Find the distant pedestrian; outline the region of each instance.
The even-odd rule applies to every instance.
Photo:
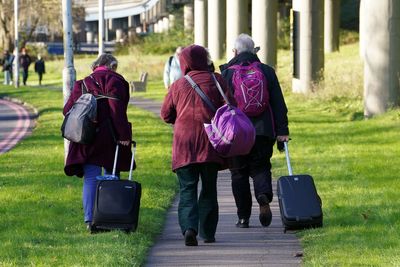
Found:
[[[168,89],[172,83],[182,77],[182,74],[180,66],[179,57],[183,49],[184,48],[180,46],[178,47],[177,47],[174,55],[169,57],[168,61],[165,63],[164,70],[164,74],[163,76],[165,88]]]
[[[37,59],[35,63],[34,68],[35,72],[38,74],[39,84],[40,86],[41,84],[42,79],[44,72],[45,74],[45,63],[40,54],[38,54]]]
[[[22,48],[21,51],[21,55],[19,59],[20,66],[22,70],[23,85],[27,85],[26,84],[28,77],[28,70],[30,65],[32,61],[30,57],[27,53],[27,52],[26,48]]]
[[[2,70],[4,74],[4,80],[3,84],[6,85],[10,85],[12,82],[12,64],[13,58],[11,54],[10,54],[8,50],[5,50],[3,53],[2,66]]]

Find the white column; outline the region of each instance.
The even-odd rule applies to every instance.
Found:
[[[86,39],[87,43],[91,44],[92,42],[93,44],[94,35],[93,31],[87,31],[86,34]]]
[[[368,30],[363,31],[364,46],[364,116],[369,117],[384,113],[389,108],[400,105],[400,8],[400,2],[397,0],[391,0],[369,1],[362,0],[363,8],[363,27]]]
[[[184,5],[184,27],[185,31],[189,31],[193,29],[194,25],[194,23],[193,4],[191,3],[189,3]]]
[[[305,93],[313,91],[320,80],[323,76],[324,60],[324,0],[293,0],[294,22],[298,27],[293,29],[293,41],[294,51],[293,51],[295,60],[294,64],[294,76],[292,82],[292,88],[294,92],[298,92]]]
[[[168,15],[169,21],[169,29],[170,29],[174,28],[175,24],[175,15],[171,14]]]
[[[213,25],[208,30],[208,46],[211,57],[213,61],[217,60],[222,59],[223,55],[223,49],[226,38],[226,22],[225,18],[226,10],[225,8],[226,2],[225,0],[208,0],[208,25]]]
[[[168,32],[170,28],[169,27],[169,19],[168,17],[164,17],[162,20],[163,24],[163,28],[164,32]]]
[[[194,0],[194,43],[205,47],[208,45],[207,36],[208,29],[207,26],[207,0]],[[219,0],[214,0],[217,1]]]
[[[340,0],[325,0],[325,4],[324,27],[324,47],[325,53],[330,53],[339,50],[339,38],[340,16]]]
[[[98,3],[99,7],[98,14],[99,19],[98,22],[98,54],[100,55],[104,53],[104,12],[104,1],[106,0],[99,0]]]
[[[117,28],[116,31],[116,42],[120,42],[122,38],[123,34],[123,30],[121,28]]]
[[[275,68],[277,61],[277,16],[278,0],[252,0],[252,37],[255,43],[255,46],[259,46],[260,50],[257,54],[261,62],[265,63]]]
[[[248,33],[248,0],[226,0],[226,24],[227,28],[226,33],[226,55],[228,62],[234,55],[232,51],[234,46],[234,42],[240,33]]]

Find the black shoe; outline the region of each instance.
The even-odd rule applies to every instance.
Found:
[[[215,243],[216,242],[215,237],[211,238],[208,238],[204,239],[204,243]]]
[[[236,224],[236,227],[243,228],[249,228],[249,220],[247,219],[239,219]]]
[[[185,245],[188,246],[198,246],[198,242],[196,237],[196,233],[193,229],[189,229],[187,230],[186,230],[184,235],[185,239]]]
[[[259,219],[262,226],[267,227],[271,224],[272,218],[272,213],[269,204],[269,200],[265,194],[262,194],[257,197],[257,200],[260,206],[260,210]]]

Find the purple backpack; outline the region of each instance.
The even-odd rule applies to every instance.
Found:
[[[211,119],[211,123],[209,124],[204,123],[204,127],[210,142],[214,149],[223,157],[229,157],[248,154],[254,145],[256,135],[254,126],[247,116],[239,109],[229,104],[229,102],[213,73],[212,75],[219,91],[227,104],[222,106],[216,110],[214,106],[209,99],[195,82],[187,74],[185,77],[202,99],[215,113],[214,117]]]
[[[257,116],[266,110],[269,104],[269,95],[267,81],[259,65],[262,64],[258,62],[254,62],[247,66],[241,65],[234,65],[228,68],[234,70],[232,80],[232,84],[234,91],[234,96],[237,102],[239,108],[247,115],[251,117]]]

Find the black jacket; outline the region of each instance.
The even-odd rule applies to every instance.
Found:
[[[261,68],[266,78],[268,85],[270,109],[267,108],[262,114],[256,117],[250,117],[251,120],[256,130],[256,135],[266,136],[275,139],[277,135],[289,135],[287,109],[278,79],[273,68],[265,64],[260,64]],[[260,62],[256,54],[244,52],[235,57],[226,64],[219,66],[223,77],[226,80],[229,87],[233,93],[232,78],[234,70],[228,68],[232,66],[241,64],[248,65],[256,61]]]

